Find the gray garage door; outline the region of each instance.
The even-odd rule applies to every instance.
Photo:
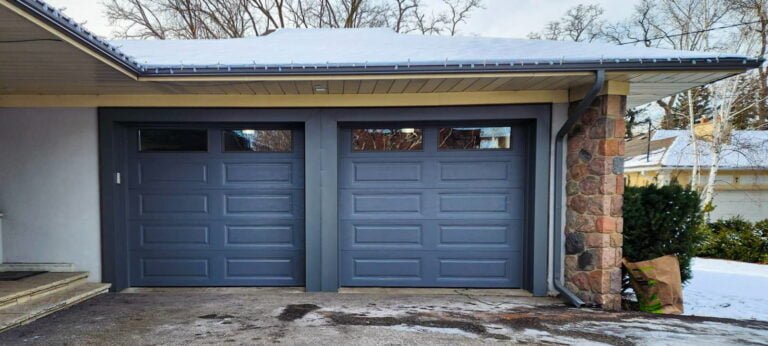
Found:
[[[146,126],[129,130],[126,152],[127,160],[124,180],[128,190],[128,220],[127,224],[130,280],[132,286],[268,286],[304,285],[304,153],[303,132],[296,128],[266,128],[253,125],[224,127],[199,126],[171,127]]]
[[[340,204],[341,250],[341,286],[454,287],[520,287],[522,272],[522,247],[526,213],[527,132],[525,127],[506,124],[479,127],[460,124],[442,126],[361,126],[342,129],[341,134]]]

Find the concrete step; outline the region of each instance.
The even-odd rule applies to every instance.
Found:
[[[108,291],[110,284],[94,283],[81,283],[42,297],[38,297],[22,303],[0,309],[0,332],[34,321],[50,314],[67,308]]]
[[[0,263],[0,271],[37,271],[60,272],[72,272],[76,271],[75,266],[71,263]]]
[[[56,272],[50,272],[29,277],[14,281],[0,281],[0,310],[38,298],[64,290],[71,287],[84,284],[88,276],[88,272],[66,272],[62,273]]]

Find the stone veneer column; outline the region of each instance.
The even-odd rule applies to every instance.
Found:
[[[624,187],[623,166],[626,100],[626,96],[607,95],[598,97],[582,118],[574,127],[568,138],[567,151],[566,195],[567,199],[565,234],[565,285],[588,304],[598,306],[608,310],[619,310],[621,306],[621,265],[623,237],[622,233],[623,225],[622,211]]]

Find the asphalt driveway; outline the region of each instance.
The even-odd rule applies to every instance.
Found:
[[[462,291],[450,295],[353,294],[298,293],[287,290],[240,290],[228,291],[179,289],[147,293],[107,294],[21,327],[0,334],[0,344],[42,344],[49,345],[72,344],[120,344],[141,345],[174,344],[180,345],[213,344],[367,345],[382,344],[473,344],[480,343],[597,344],[620,345],[645,344],[741,344],[768,345],[768,322],[727,320],[689,316],[658,316],[630,313],[609,313],[600,311],[571,309],[554,299],[518,297],[499,295],[486,296]]]

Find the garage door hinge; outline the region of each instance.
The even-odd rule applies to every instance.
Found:
[[[120,172],[116,172],[115,175],[115,184],[120,185],[121,183],[121,174]]]

